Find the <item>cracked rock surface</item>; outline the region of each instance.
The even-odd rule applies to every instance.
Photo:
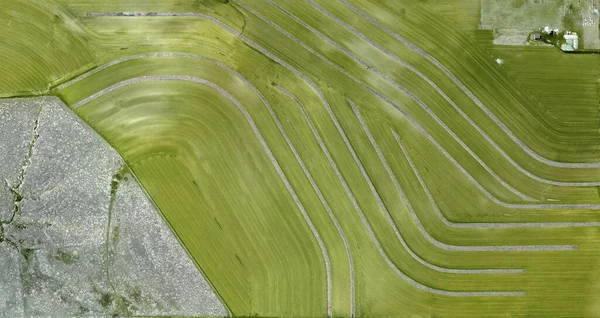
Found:
[[[227,316],[227,311],[134,178],[129,173],[118,153],[73,114],[59,99],[52,97],[0,100],[0,175],[2,183],[0,193],[0,317],[41,316],[121,316],[142,315]]]

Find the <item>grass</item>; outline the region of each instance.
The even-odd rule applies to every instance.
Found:
[[[172,211],[165,215],[182,240],[200,264],[208,264],[202,268],[234,311],[251,314],[261,308],[262,312],[311,314],[310,307],[302,309],[301,304],[312,304],[312,308],[323,309],[325,288],[323,261],[308,230],[265,155],[255,150],[260,148],[252,133],[235,108],[223,106],[228,104],[222,97],[198,88],[197,85],[154,83],[120,90],[122,98],[132,98],[132,91],[137,91],[143,102],[130,102],[132,113],[144,109],[162,114],[158,123],[145,122],[132,126],[127,124],[127,114],[113,111],[115,115],[96,128],[107,133],[106,138],[121,151],[150,193],[157,193],[153,197],[161,210]],[[88,104],[81,112],[92,123],[112,109]],[[140,135],[133,136],[121,135],[116,128],[124,126],[141,127]],[[159,91],[163,102],[153,101],[143,94],[149,90]],[[274,291],[271,297],[256,297],[256,291],[265,289]],[[227,160],[218,156],[220,152],[238,153]],[[179,146],[173,142],[179,140],[182,133],[190,138]],[[174,105],[215,105],[206,107],[184,107],[173,109]],[[297,306],[277,307],[289,303],[291,299],[298,299]],[[203,118],[214,124],[206,127],[196,118]],[[134,146],[151,143],[156,147],[140,149]],[[173,127],[189,126],[186,133]],[[307,276],[321,278],[311,281],[301,279]],[[151,134],[147,129],[153,127],[162,127]],[[236,138],[237,134],[246,135],[246,140]],[[233,230],[236,236],[223,234]],[[199,155],[203,160],[189,160]],[[244,167],[233,172],[230,167]],[[92,113],[85,112],[85,108],[92,109]],[[250,233],[262,233],[258,237]],[[126,140],[121,142],[115,135]],[[292,278],[290,272],[297,273]]]
[[[475,33],[478,29],[481,22],[481,0],[421,0],[422,4],[428,6],[430,10],[435,12],[444,18],[456,23],[458,27],[465,32],[474,36]]]
[[[440,2],[322,1],[209,1],[92,2],[63,0],[85,38],[99,68],[83,79],[51,90],[74,110],[119,151],[234,315],[249,316],[441,316],[470,317],[493,316],[598,316],[598,194],[599,168],[593,164],[581,167],[578,162],[598,162],[597,132],[591,119],[580,125],[569,124],[571,113],[558,109],[565,99],[547,98],[552,103],[539,103],[544,86],[516,67],[525,59],[508,60],[504,69],[469,35],[458,30],[474,23],[474,16],[457,17],[463,24],[456,25],[430,10]],[[84,16],[90,11],[127,11],[194,12],[199,15],[150,17]],[[591,104],[593,89],[571,84],[583,97],[576,109],[595,117]],[[105,68],[104,63],[145,53]],[[574,69],[584,63],[562,57]],[[492,296],[488,292],[509,293],[518,292],[527,294]],[[208,80],[221,87],[222,91],[201,83]],[[493,251],[489,249],[512,246],[515,250]],[[506,127],[498,125],[489,114],[496,116]],[[381,25],[368,21],[372,15]],[[453,9],[446,3],[447,16]]]
[[[600,73],[600,56],[592,54],[566,55],[553,48],[545,48],[525,47],[521,48],[507,47],[497,47],[491,50],[495,55],[504,60],[503,66],[510,75],[538,100],[547,115],[577,127],[578,131],[585,132],[589,134],[597,133],[598,127],[600,85],[597,79]]]
[[[65,14],[60,17],[50,12],[47,8],[35,1],[21,0],[7,0],[2,3],[3,7],[0,11],[0,19],[3,23],[0,29],[0,63],[2,67],[0,71],[0,97],[10,96],[39,94],[47,91],[52,84],[66,79],[88,68],[93,60],[94,56],[88,45],[86,38],[77,33],[78,30],[73,28],[73,17]]]

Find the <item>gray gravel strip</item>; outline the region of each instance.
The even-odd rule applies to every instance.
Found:
[[[511,130],[498,118],[457,78],[441,63],[436,59],[414,44],[398,34],[394,32],[380,22],[354,6],[345,0],[337,0],[342,4],[357,14],[370,22],[389,35],[424,57],[437,67],[443,72],[483,111],[523,150],[530,156],[536,160],[547,165],[564,168],[600,168],[600,162],[580,163],[571,163],[559,162],[548,159],[541,156],[528,147],[526,144],[513,134]]]
[[[83,105],[124,86],[149,81],[164,81],[171,80],[192,82],[207,86],[215,90],[232,102],[245,117],[281,179],[310,229],[318,244],[324,259],[326,269],[327,283],[328,315],[332,316],[331,299],[331,267],[329,258],[323,241],[301,202],[269,147],[252,118],[243,105],[233,96],[227,91],[221,87],[207,80],[191,76],[173,75],[155,75],[153,76],[142,76],[122,81],[106,88],[92,95],[78,103],[76,107]]]
[[[370,92],[394,107],[407,117],[413,122],[417,122],[404,110],[397,104],[371,87],[367,85],[338,65],[336,64],[301,41],[293,35],[271,21],[267,19],[259,13],[236,0],[231,1],[235,3],[280,32],[290,39],[310,52],[322,60],[329,65],[345,75],[353,81],[369,91]],[[465,150],[489,173],[500,183],[506,188],[521,198],[526,201],[539,201],[522,193],[511,186],[501,178],[493,171],[448,127],[428,108],[425,103],[420,100],[417,96],[403,87],[399,86],[400,89],[430,114],[461,146]]]
[[[136,12],[132,13],[106,12],[102,13],[88,13],[87,16],[190,16],[197,17],[202,19],[206,19],[213,22],[229,32],[235,35],[246,44],[255,49],[306,81],[315,91],[323,102],[328,112],[332,114],[331,107],[322,92],[312,80],[287,63],[242,34],[225,23],[211,16],[199,13],[187,12],[180,13],[176,12]],[[498,292],[494,291],[488,292],[471,292],[449,291],[432,288],[418,282],[408,276],[398,269],[396,265],[391,261],[383,249],[379,241],[376,237],[372,229],[342,176],[331,156],[325,147],[324,151],[327,156],[329,161],[332,166],[350,198],[368,232],[382,257],[386,262],[397,274],[400,277],[415,287],[425,291],[440,295],[453,296],[472,296],[476,297],[483,296],[526,296],[527,292]],[[338,123],[334,121],[339,132],[341,128]],[[319,137],[321,147],[325,145]]]
[[[416,213],[411,203],[391,168],[377,143],[354,102],[347,100],[357,117],[371,144],[383,165],[389,177],[392,181],[396,190],[401,197],[421,234],[432,244],[439,248],[450,251],[535,251],[553,251],[572,250],[577,249],[577,246],[567,245],[533,245],[511,246],[464,246],[450,245],[439,241],[432,237],[425,228]],[[497,272],[525,272],[521,269],[510,270],[502,269]]]
[[[425,75],[395,55],[379,45],[365,35],[332,14],[311,0],[305,0],[311,5],[326,16],[347,29],[352,33],[372,45],[395,61],[408,69],[426,81],[466,120],[483,136],[486,141],[518,170],[529,177],[539,182],[558,186],[573,187],[591,187],[600,185],[600,182],[563,182],[546,179],[533,174],[524,168],[515,161],[492,139],[438,86]],[[297,22],[317,35],[330,44],[342,51],[349,57],[353,59],[363,66],[373,71],[389,83],[399,89],[408,93],[409,91],[377,69],[361,60],[339,44],[321,33],[288,12],[270,0],[266,0],[289,16]],[[419,103],[436,122],[442,126],[448,131],[449,129],[437,115],[426,106],[424,107],[419,101]]]
[[[418,180],[421,186],[424,190],[432,205],[435,213],[438,215],[445,225],[457,228],[512,228],[535,227],[593,227],[600,226],[600,222],[547,222],[525,223],[460,223],[449,221],[441,211],[414,163],[410,155],[403,144],[399,135],[392,129],[390,129],[397,143],[412,169]],[[481,191],[487,196],[486,192],[476,180],[469,175],[467,175],[470,181]],[[452,162],[460,169],[462,167],[456,162]],[[524,208],[522,207],[514,207],[517,208]]]
[[[169,310],[169,315],[185,316],[194,315],[227,316],[227,311],[201,274],[192,259],[161,215],[154,206],[133,175],[128,173],[123,175],[118,190],[115,194],[110,227],[108,233],[108,252],[110,256],[110,281],[120,295],[126,295],[133,292],[131,285],[138,284],[144,287],[144,294],[139,295],[146,301],[152,301],[152,298],[174,300],[177,305]],[[147,316],[159,316],[164,315],[159,307],[134,309],[132,315]]]

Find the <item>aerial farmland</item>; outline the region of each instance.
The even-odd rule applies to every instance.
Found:
[[[590,0],[3,0],[0,10],[0,317],[128,317],[132,316],[227,317],[600,317],[600,2]]]

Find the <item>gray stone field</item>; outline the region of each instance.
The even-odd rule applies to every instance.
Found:
[[[228,312],[115,150],[68,109],[59,99],[52,97],[0,100],[0,216],[0,317],[41,316],[130,316],[134,315],[225,316]]]

